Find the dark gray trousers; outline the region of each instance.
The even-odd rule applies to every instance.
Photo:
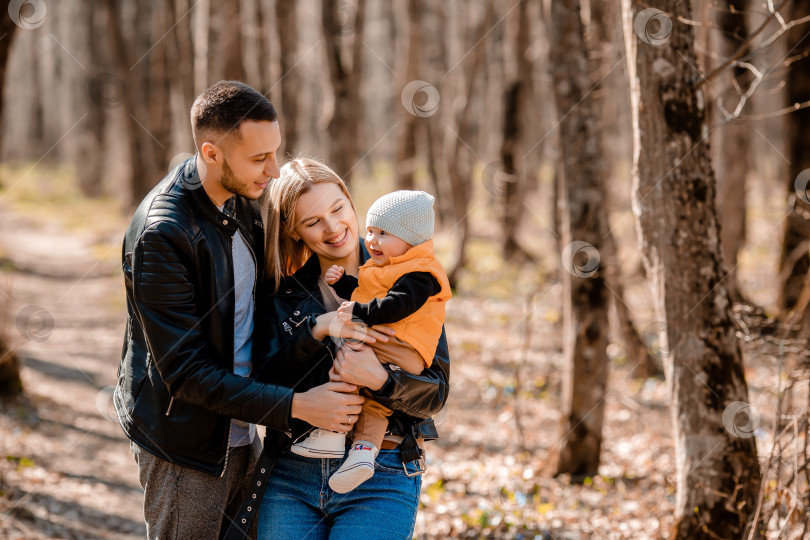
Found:
[[[252,445],[230,448],[227,466],[223,477],[217,477],[166,461],[131,443],[131,449],[139,468],[139,481],[144,490],[144,516],[147,527],[147,539],[152,540],[216,540],[228,529],[231,517],[238,512],[240,504],[247,493],[251,470],[261,454],[261,444],[257,434]],[[255,538],[255,521],[254,528],[248,538]]]

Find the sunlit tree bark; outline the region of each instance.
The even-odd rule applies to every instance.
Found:
[[[740,349],[731,315],[731,303],[723,278],[722,255],[715,203],[716,183],[710,160],[702,90],[696,89],[694,36],[692,28],[680,21],[693,19],[687,1],[661,0],[652,9],[645,0],[622,0],[623,22],[631,88],[634,145],[633,174],[633,201],[644,261],[653,294],[656,316],[662,324],[661,334],[675,436],[677,471],[676,523],[670,539],[743,539],[759,490],[760,473],[752,427],[751,414]]]

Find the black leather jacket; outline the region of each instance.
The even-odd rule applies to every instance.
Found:
[[[254,346],[258,355],[267,360],[261,362],[262,371],[256,373],[257,379],[303,391],[328,381],[328,372],[332,365],[335,349],[333,342],[328,337],[320,347],[310,345],[313,340],[311,330],[314,325],[314,318],[326,311],[317,281],[320,274],[320,267],[317,256],[313,255],[301,269],[283,281],[277,293],[273,294],[271,282],[264,283],[266,289],[257,300],[257,308],[261,304],[262,317]],[[374,399],[394,411],[389,420],[389,432],[404,436],[412,425],[439,412],[446,402],[449,392],[450,363],[446,337],[443,330],[432,365],[418,376],[387,365],[388,379],[381,389],[371,393]],[[311,426],[303,422],[293,419],[287,438],[268,431],[265,445],[287,446]],[[312,351],[310,355],[290,354],[299,351],[306,347]],[[361,243],[362,260],[366,260],[369,255]]]
[[[231,417],[281,430],[288,430],[292,391],[233,374],[234,281],[231,248],[233,234],[239,229],[258,261],[263,261],[263,228],[257,204],[236,196],[235,220],[217,209],[201,187],[194,156],[171,171],[140,204],[128,228],[123,245],[122,261],[127,299],[128,318],[114,401],[119,420],[127,436],[144,449],[166,460],[218,476],[226,465]],[[306,343],[296,343],[299,348],[285,354],[304,355],[311,353]],[[262,264],[257,264],[257,282],[261,277]]]

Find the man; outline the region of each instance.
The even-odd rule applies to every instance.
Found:
[[[255,423],[280,431],[287,430],[291,417],[316,425],[329,424],[333,428],[360,413],[362,397],[343,393],[356,388],[346,383],[328,383],[304,393],[293,394],[289,389],[257,382],[251,378],[256,284],[260,282],[263,263],[263,229],[257,201],[270,181],[279,174],[276,154],[280,145],[280,133],[275,108],[262,94],[239,82],[220,81],[204,91],[191,106],[191,125],[198,154],[177,166],[149,193],[136,210],[124,239],[122,261],[127,297],[128,320],[114,400],[120,423],[130,440],[144,491],[144,511],[148,538],[217,538],[228,526],[247,487],[250,469],[257,457]],[[326,346],[310,336],[296,345],[304,355]]]

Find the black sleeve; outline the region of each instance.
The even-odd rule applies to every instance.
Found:
[[[401,320],[415,312],[427,302],[428,298],[440,292],[441,286],[434,276],[428,272],[411,272],[400,277],[382,299],[374,299],[367,303],[355,303],[353,310],[353,315],[359,317],[366,325],[389,324]]]
[[[292,393],[288,388],[259,382],[247,377],[242,377],[221,366],[199,320],[200,306],[196,304],[192,276],[196,270],[191,262],[193,255],[188,237],[177,223],[167,220],[146,229],[134,247],[133,258],[132,294],[134,306],[148,340],[149,351],[160,376],[172,397],[226,416],[276,429],[286,429],[292,402]]]
[[[385,384],[377,391],[369,391],[374,400],[389,408],[420,419],[425,419],[438,413],[446,403],[449,394],[450,364],[449,352],[444,327],[442,332],[432,364],[419,375],[415,375],[403,370],[392,370],[389,364],[384,366],[388,372],[388,378]]]
[[[348,300],[350,299],[352,294],[358,285],[358,279],[354,276],[348,274],[344,272],[344,273],[338,281],[332,285],[333,288],[339,297]]]
[[[270,286],[261,284],[262,291],[257,296],[253,340],[253,377],[260,381],[288,387],[298,390],[298,385],[317,364],[327,362],[331,365],[334,354],[334,343],[329,338],[319,342],[312,334],[312,329],[315,325],[315,318],[321,313],[286,313],[292,310],[284,299],[273,293]]]

